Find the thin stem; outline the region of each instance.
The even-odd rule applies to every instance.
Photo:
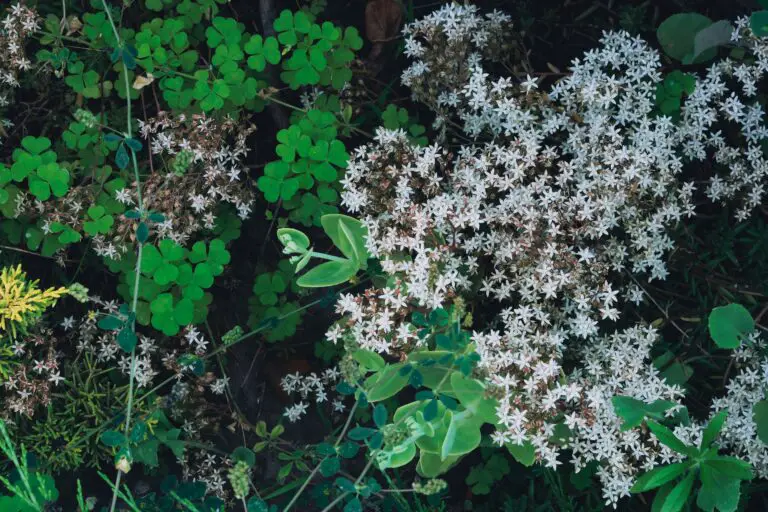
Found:
[[[129,381],[124,432],[127,439],[130,433],[131,418],[134,394],[134,385],[136,370],[136,350],[134,345],[131,355]],[[132,105],[130,95],[130,86],[127,65],[122,61],[124,79],[126,90],[126,134],[128,138],[132,138]],[[135,184],[139,211],[143,211],[140,176],[135,151],[129,147],[131,153],[134,172]],[[131,330],[135,332],[135,313],[137,309],[140,279],[135,279],[131,308],[131,312],[134,313]],[[116,476],[110,508],[110,512],[114,512],[118,497],[122,471],[118,469]],[[101,0],[118,45],[122,45],[119,33],[113,19],[112,14],[105,0]],[[143,243],[137,239],[138,250],[135,269],[137,277],[139,275],[142,261]]]
[[[332,510],[334,506],[343,500],[346,496],[350,494],[351,493],[347,491],[340,495],[321,511],[322,512],[328,512]]]

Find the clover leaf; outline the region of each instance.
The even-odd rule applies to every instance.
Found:
[[[193,97],[200,101],[200,106],[204,111],[208,111],[216,109],[221,109],[224,105],[224,100],[230,96],[230,88],[224,80],[220,79],[215,79],[212,85],[206,80],[198,80],[195,85],[193,92]]]
[[[36,175],[30,175],[28,179],[30,192],[40,201],[45,201],[49,199],[53,193],[56,197],[61,197],[65,195],[68,189],[69,173],[56,163],[49,163],[39,167]]]
[[[216,16],[213,20],[212,26],[208,27],[205,33],[208,46],[213,49],[223,43],[229,45],[235,45],[239,44],[242,37],[242,30],[235,19]]]
[[[299,189],[299,179],[295,177],[287,177],[290,171],[289,165],[283,161],[274,161],[268,163],[264,169],[264,175],[257,180],[257,187],[264,193],[265,199],[269,202],[276,202],[281,198],[285,200],[291,199]]]
[[[87,216],[92,220],[84,221],[83,228],[86,233],[92,236],[99,234],[107,234],[114,223],[114,219],[112,215],[106,214],[106,211],[104,207],[100,205],[93,205],[87,211]]]
[[[279,63],[281,59],[281,55],[277,39],[271,36],[263,39],[261,35],[253,35],[244,46],[245,52],[250,55],[247,61],[248,67],[259,72],[264,70],[267,63],[275,65]]]
[[[13,153],[13,157],[14,163],[11,168],[13,180],[19,182],[43,165],[49,164],[55,162],[57,157],[54,152],[49,150],[51,143],[50,139],[43,137],[39,137],[27,136],[22,139],[21,144],[22,148],[16,149]]]
[[[296,45],[300,36],[310,33],[312,25],[309,19],[305,13],[301,11],[294,13],[288,10],[283,10],[277,19],[273,22],[273,27],[278,34],[278,40],[285,45]]]

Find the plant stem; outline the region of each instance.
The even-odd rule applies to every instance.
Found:
[[[328,512],[332,510],[334,506],[343,500],[346,496],[350,494],[348,491],[340,495],[321,511],[322,512]]]
[[[132,410],[133,405],[134,385],[136,369],[136,351],[134,347],[131,351],[129,382],[124,430],[126,438],[129,436]],[[137,278],[135,280],[131,308],[134,317],[130,327],[135,333],[135,313],[137,308],[139,288],[139,278],[142,259],[143,243],[137,239],[138,250],[135,269]],[[128,138],[132,138],[132,118],[130,88],[127,65],[123,59],[122,63],[126,92],[126,134]],[[143,210],[140,176],[135,151],[129,147],[132,159],[139,212]],[[118,469],[116,476],[110,508],[110,512],[114,512],[118,497],[122,471]],[[101,1],[115,36],[117,44],[121,45],[120,35],[114,22],[111,12],[105,0]]]

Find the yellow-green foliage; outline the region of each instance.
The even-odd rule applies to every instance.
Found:
[[[40,289],[37,280],[29,281],[20,265],[12,267],[4,267],[0,273],[0,335],[10,333],[11,338],[15,338],[18,332],[24,333],[42,314],[46,309],[54,305],[59,298],[67,292],[65,287]]]

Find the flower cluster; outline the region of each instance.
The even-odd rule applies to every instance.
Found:
[[[605,33],[600,46],[572,64],[571,73],[554,85],[548,94],[539,91],[537,80],[492,76],[509,18],[496,13],[481,18],[474,7],[451,4],[405,28],[406,52],[417,61],[402,75],[416,98],[438,111],[440,126],[461,126],[461,137],[474,141],[461,147],[415,147],[403,131],[378,130],[373,142],[356,150],[343,180],[342,205],[362,219],[368,230],[368,250],[393,278],[389,287],[341,298],[336,309],[346,317],[328,333],[329,338],[395,356],[414,348],[409,312],[417,308],[436,309],[461,299],[474,304],[477,312],[501,311],[471,338],[480,357],[478,373],[500,395],[499,428],[493,437],[499,444],[533,442],[539,461],[556,468],[562,445],[551,440],[556,418],[565,413],[576,468],[598,460],[605,501],[613,506],[627,494],[637,474],[676,457],[645,432],[623,431],[610,399],[619,393],[646,401],[667,400],[680,404],[682,389],[665,384],[650,362],[650,349],[657,337],[653,329],[637,326],[605,336],[603,328],[621,320],[622,304],[644,300],[635,275],[659,280],[667,277],[666,257],[674,247],[669,232],[679,221],[694,214],[696,185],[686,174],[686,164],[715,156],[707,195],[714,200],[746,197],[737,217],[742,219],[762,198],[766,168],[760,147],[762,109],[753,98],[748,106],[726,87],[725,77],[735,77],[743,97],[754,98],[756,82],[765,69],[768,41],[752,36],[742,19],[736,34],[758,56],[754,65],[740,64],[727,60],[712,66],[682,109],[680,124],[654,110],[654,92],[662,77],[660,56],[647,43],[624,32]],[[719,127],[729,121],[735,146],[729,145]],[[576,354],[579,362],[572,371],[563,362]],[[730,172],[722,179],[720,166]]]
[[[173,115],[162,111],[157,117],[140,124],[141,135],[148,141],[152,154],[161,156],[169,161],[167,173],[156,172],[142,184],[147,208],[164,214],[166,221],[159,226],[161,236],[183,244],[201,229],[214,229],[219,205],[225,202],[233,205],[241,219],[249,217],[254,199],[252,188],[248,182],[248,172],[243,162],[249,151],[246,139],[255,129],[254,125],[243,128],[236,120],[228,117],[220,122],[204,114],[186,115]],[[135,200],[132,187],[128,187],[118,199],[127,204],[132,204]]]
[[[298,394],[300,401],[286,408],[284,414],[290,422],[296,422],[304,416],[308,409],[310,396],[314,395],[313,400],[318,404],[331,402],[333,412],[343,412],[346,408],[341,398],[329,400],[328,387],[338,381],[340,374],[336,368],[328,368],[319,375],[313,372],[305,375],[299,373],[289,374],[283,377],[280,384],[283,391],[288,395]]]
[[[19,87],[19,74],[23,71],[29,70],[32,66],[31,62],[26,56],[24,49],[25,43],[28,37],[39,28],[40,18],[34,10],[22,3],[16,3],[10,7],[4,18],[0,22],[0,109],[8,106],[12,100],[12,89]],[[11,127],[13,123],[3,117],[0,121],[0,138],[5,134],[5,129]]]

